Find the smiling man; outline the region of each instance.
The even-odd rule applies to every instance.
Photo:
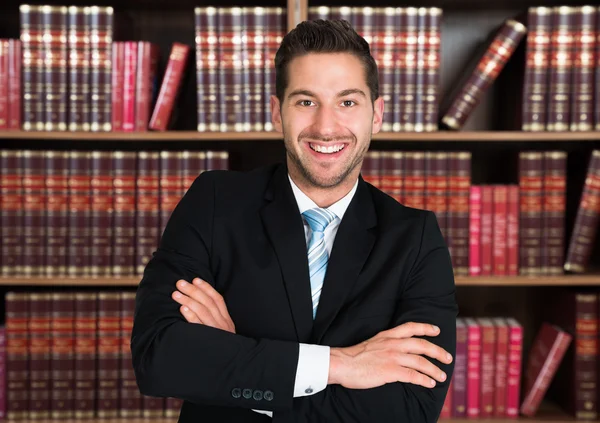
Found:
[[[378,92],[377,68],[366,42],[345,21],[303,21],[284,38],[275,59],[277,77],[276,96],[270,97],[273,126],[283,134],[287,155],[286,162],[248,172],[218,171],[201,173],[174,211],[138,289],[131,347],[137,381],[142,394],[184,399],[179,422],[379,422],[437,422],[453,370],[457,308],[451,260],[433,213],[405,207],[367,183],[359,175],[372,135],[382,128],[383,101]]]

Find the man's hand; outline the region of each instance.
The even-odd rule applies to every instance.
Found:
[[[402,382],[415,384],[430,388],[435,387],[435,380],[442,382],[446,379],[446,374],[424,357],[425,355],[447,364],[452,362],[452,356],[440,347],[424,339],[413,338],[413,336],[438,336],[439,328],[426,324],[410,322],[379,333],[373,337],[359,344],[344,348],[330,348],[330,367],[328,384],[339,384],[347,388],[356,389],[367,389],[394,382]]]
[[[223,297],[208,283],[196,277],[191,284],[184,280],[179,280],[176,284],[178,291],[173,291],[172,298],[181,305],[180,311],[189,323],[194,323],[201,324],[233,333],[235,333],[235,326],[229,314]]]

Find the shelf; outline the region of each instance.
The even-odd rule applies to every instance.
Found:
[[[585,275],[570,275],[548,276],[532,277],[524,276],[506,277],[498,276],[464,277],[459,276],[455,278],[456,285],[461,286],[515,286],[513,287],[526,286],[600,286],[600,274],[587,274]],[[122,287],[137,286],[141,280],[141,276],[137,277],[92,277],[82,278],[60,277],[49,278],[45,277],[0,277],[0,285],[13,286],[100,286]]]
[[[282,140],[281,134],[277,132],[208,132],[186,131],[146,132],[50,132],[0,131],[0,140],[39,140],[84,141],[233,141]],[[558,141],[565,142],[600,141],[600,131],[582,132],[534,132],[512,131],[438,131],[436,132],[418,133],[414,132],[382,133],[374,135],[373,140],[378,141],[385,141],[462,142],[539,142]]]

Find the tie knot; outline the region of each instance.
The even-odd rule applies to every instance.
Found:
[[[312,231],[315,232],[324,232],[325,228],[337,217],[334,213],[326,209],[322,208],[314,208],[312,209],[306,210],[303,214]]]

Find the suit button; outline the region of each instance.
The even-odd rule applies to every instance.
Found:
[[[259,390],[255,390],[253,396],[254,400],[259,401],[263,399],[263,392]]]
[[[267,390],[267,391],[264,392],[264,399],[267,401],[272,401],[274,397],[274,395],[272,391]]]
[[[242,394],[245,399],[251,399],[253,394],[252,390],[250,389],[244,389]]]
[[[241,397],[241,389],[239,388],[233,388],[231,392],[232,397],[236,398],[236,399]]]
[[[310,394],[313,392],[313,389],[309,387],[309,389],[308,387],[305,391],[305,393]]]

